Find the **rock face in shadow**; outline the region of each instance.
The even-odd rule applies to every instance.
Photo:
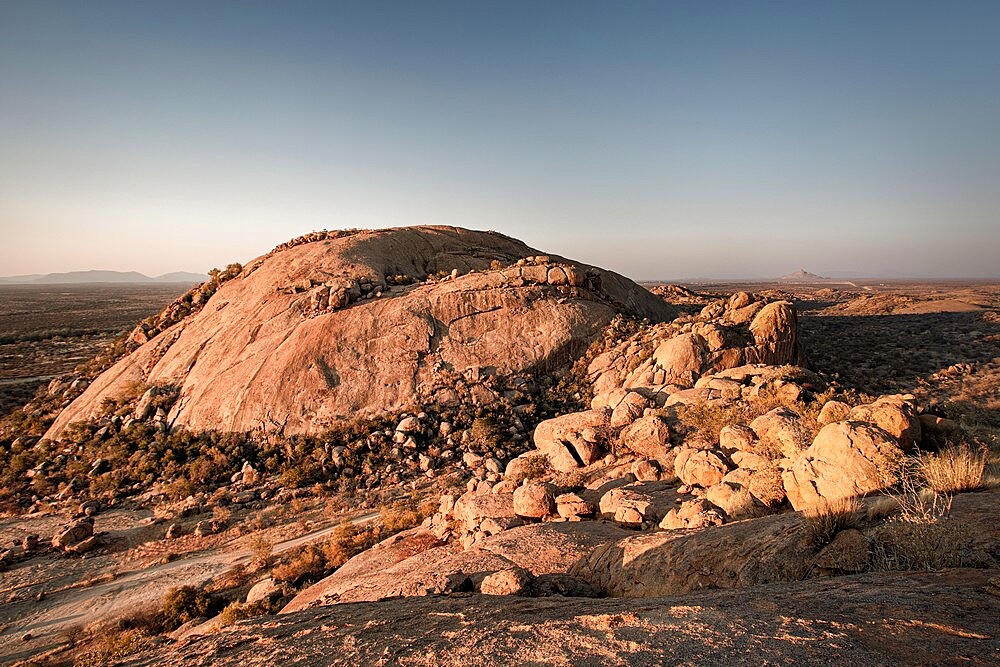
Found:
[[[62,412],[46,435],[57,438],[69,423],[101,417],[105,399],[127,398],[137,385],[172,386],[180,391],[165,422],[197,431],[277,430],[287,434],[320,432],[345,419],[410,408],[420,402],[454,403],[475,398],[478,379],[489,374],[517,375],[552,370],[571,362],[619,311],[661,322],[675,316],[674,308],[622,276],[557,257],[545,256],[516,240],[497,234],[441,226],[354,232],[287,245],[250,263],[238,277],[222,285],[202,310],[167,329],[96,378],[89,388]]]
[[[639,534],[598,548],[572,568],[570,573],[588,583],[600,593],[615,597],[656,597],[686,593],[706,588],[744,588],[767,583],[800,579],[808,569],[815,550],[811,545],[800,513],[778,515],[693,531],[678,530]]]
[[[990,592],[990,581],[999,571],[946,570],[932,573],[857,575],[766,586],[744,591],[712,591],[659,599],[518,598],[468,594],[463,596],[412,598],[307,609],[293,614],[248,619],[212,635],[149,650],[120,663],[137,666],[170,665],[253,667],[260,665],[460,665],[464,667],[537,664],[568,665],[750,665],[773,664],[826,665],[835,664],[866,665],[995,664],[1000,648],[995,619],[1000,615],[1000,596]]]

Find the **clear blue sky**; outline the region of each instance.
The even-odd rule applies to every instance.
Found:
[[[769,277],[803,267],[814,272],[901,276],[1000,276],[1000,2],[458,2],[65,2],[0,0],[0,275],[98,268],[161,273],[243,262],[290,238],[313,229],[441,224],[500,230],[539,248],[615,269],[636,278]]]

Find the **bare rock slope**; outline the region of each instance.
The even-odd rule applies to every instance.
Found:
[[[171,326],[99,376],[84,393],[61,413],[46,435],[55,439],[70,423],[101,417],[106,399],[123,399],[138,386],[170,387],[180,391],[165,421],[197,431],[275,429],[287,434],[319,432],[348,417],[365,416],[411,407],[419,401],[454,403],[476,397],[477,381],[485,374],[514,375],[555,368],[572,360],[619,311],[663,322],[675,314],[671,306],[620,275],[553,256],[545,256],[522,243],[499,234],[446,227],[417,227],[311,236],[252,261],[237,278],[222,285],[201,311]]]

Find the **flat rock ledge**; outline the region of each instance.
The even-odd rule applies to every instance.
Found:
[[[655,599],[518,598],[469,594],[345,604],[247,620],[209,636],[151,649],[119,665],[253,666],[258,665],[460,665],[467,667],[494,665],[751,665],[774,664],[819,665],[990,665],[1000,663],[1000,594],[995,587],[1000,570],[957,569],[931,573],[870,574],[764,586],[738,591],[710,591]]]

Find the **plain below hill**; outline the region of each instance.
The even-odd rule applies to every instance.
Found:
[[[168,273],[154,277],[133,271],[126,272],[103,270],[88,270],[57,273],[24,275],[16,276],[0,277],[0,284],[30,284],[34,285],[51,284],[70,284],[111,283],[134,284],[201,283],[208,279],[208,275],[181,271]]]

